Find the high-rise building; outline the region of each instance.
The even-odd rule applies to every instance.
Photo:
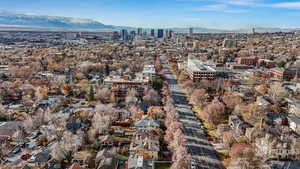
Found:
[[[128,38],[128,31],[126,29],[122,29],[121,32],[121,36],[122,40],[128,40],[129,36]]]
[[[153,29],[152,28],[150,33],[152,37],[155,37],[155,30]]]
[[[114,40],[118,40],[120,37],[119,36],[119,32],[118,31],[114,31],[112,34],[112,38],[110,39]]]
[[[189,36],[192,36],[193,34],[193,28],[189,28]]]
[[[130,31],[130,39],[133,40],[136,36],[136,31]]]
[[[142,28],[138,28],[137,32],[138,36],[142,36],[143,32],[143,29]]]
[[[164,30],[162,29],[158,29],[157,36],[157,38],[163,38],[164,36]]]

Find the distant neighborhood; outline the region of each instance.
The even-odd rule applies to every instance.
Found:
[[[197,33],[191,28],[184,33],[168,29],[145,29],[139,28],[135,30],[122,29],[118,31],[94,32],[64,31],[0,31],[0,169],[226,169],[296,169],[300,167],[300,36],[298,31],[292,32],[258,33],[254,30],[250,33]]]

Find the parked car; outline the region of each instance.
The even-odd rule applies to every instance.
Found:
[[[32,155],[28,153],[24,153],[21,157],[22,160],[28,160],[31,156]]]
[[[42,133],[38,131],[34,132],[31,134],[31,139],[35,139],[41,135]]]
[[[27,161],[27,162],[32,163],[34,163],[36,159],[36,157],[35,156],[31,156]]]
[[[14,147],[11,151],[13,154],[19,154],[17,153],[21,152],[21,147],[19,146]]]

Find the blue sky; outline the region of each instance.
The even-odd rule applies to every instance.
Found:
[[[231,29],[255,27],[281,27],[285,28],[289,27],[293,28],[300,27],[300,0],[0,0],[0,10],[4,10],[12,12],[30,14],[38,14],[56,16],[65,16],[85,18],[90,18],[106,24],[147,27],[203,27],[223,29]]]

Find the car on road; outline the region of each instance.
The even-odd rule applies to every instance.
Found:
[[[42,133],[38,131],[34,132],[31,134],[31,139],[35,139],[41,135]]]
[[[21,152],[21,147],[19,146],[14,147],[11,151],[11,153],[15,154],[19,154],[17,153]]]
[[[22,160],[28,160],[31,156],[31,154],[30,154],[26,152],[27,153],[24,153],[21,157]]]

